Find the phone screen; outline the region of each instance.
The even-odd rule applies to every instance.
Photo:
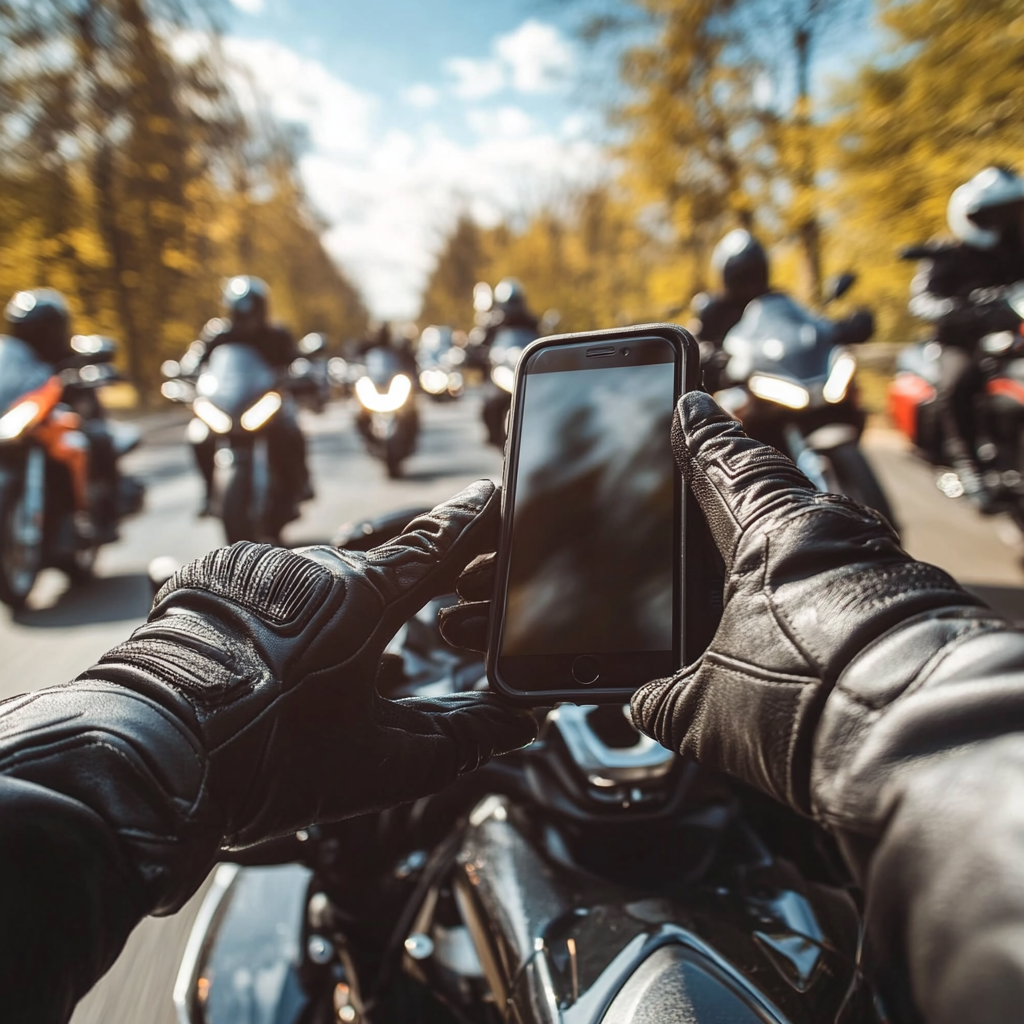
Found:
[[[594,680],[604,685],[623,685],[628,660],[640,657],[648,673],[661,664],[669,672],[676,643],[676,588],[679,575],[679,479],[670,447],[670,429],[677,389],[675,357],[672,347],[662,339],[648,338],[622,349],[634,360],[629,365],[603,366],[591,358],[582,368],[564,369],[565,360],[540,358],[526,369],[520,424],[500,658],[509,659],[554,658],[556,663],[592,655]]]

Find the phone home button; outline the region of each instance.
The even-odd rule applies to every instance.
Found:
[[[584,655],[576,658],[572,665],[572,674],[574,679],[582,685],[591,685],[600,678],[600,664],[595,657]]]

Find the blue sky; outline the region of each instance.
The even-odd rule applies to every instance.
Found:
[[[584,58],[558,3],[549,0],[234,0],[225,24],[228,57],[245,72],[236,78],[240,92],[255,94],[281,118],[306,126],[310,144],[299,166],[312,200],[330,223],[324,242],[359,284],[377,315],[414,316],[424,281],[443,235],[460,209],[468,208],[485,223],[529,209],[570,186],[608,173],[600,148],[601,116],[593,106],[580,102],[574,82]]]

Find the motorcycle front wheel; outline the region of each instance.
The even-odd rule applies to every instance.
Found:
[[[252,469],[250,461],[240,459],[236,456],[233,464],[222,469],[221,513],[227,544],[232,544],[240,541],[257,539],[258,525],[252,519]]]
[[[855,442],[841,445],[824,453],[823,457],[828,461],[834,481],[834,489],[839,493],[843,494],[883,515],[893,528],[898,529],[890,503],[862,450]]]
[[[42,565],[42,537],[35,544],[23,544],[22,539],[26,531],[24,519],[26,515],[23,489],[20,480],[10,479],[0,485],[0,601],[13,609],[17,609],[23,606],[33,587]]]

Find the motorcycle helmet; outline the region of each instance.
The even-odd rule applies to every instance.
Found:
[[[762,245],[746,229],[736,229],[724,236],[715,248],[712,257],[712,270],[720,279],[722,288],[729,297],[747,301],[765,293],[769,288],[769,267],[767,255]]]
[[[505,312],[525,310],[526,304],[525,293],[521,283],[516,278],[504,278],[496,286],[493,293],[494,305],[499,309]]]
[[[55,290],[46,288],[16,292],[5,308],[5,332],[29,344],[45,362],[57,363],[69,353],[70,316],[63,296]]]
[[[256,277],[242,275],[231,278],[226,282],[223,293],[223,305],[234,327],[244,332],[256,330],[266,324],[268,315],[269,297],[269,289],[264,281]]]
[[[948,205],[947,216],[949,228],[958,240],[977,249],[991,250],[1001,243],[1020,244],[1022,240],[1022,224],[1024,220],[1024,179],[1009,169],[992,166],[984,169],[953,192]]]

